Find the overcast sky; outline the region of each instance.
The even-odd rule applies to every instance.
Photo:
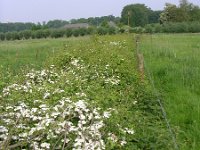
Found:
[[[123,7],[128,4],[142,3],[154,10],[163,10],[165,2],[169,2],[174,4],[178,4],[179,0],[0,0],[0,22],[35,22],[35,23],[39,22],[52,20],[56,19],[69,20],[75,18],[75,19],[80,18],[85,18],[99,16],[105,16],[109,15],[120,16]],[[192,3],[200,6],[200,0],[190,0]]]

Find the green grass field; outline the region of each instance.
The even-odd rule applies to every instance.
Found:
[[[1,63],[3,69],[8,66],[9,70],[1,69],[5,76],[1,76],[0,113],[2,120],[0,120],[0,147],[6,149],[10,148],[21,149],[45,148],[70,149],[75,148],[84,149],[87,145],[94,146],[101,149],[126,149],[130,150],[135,149],[173,149],[173,144],[171,138],[167,129],[151,86],[147,80],[141,81],[139,75],[134,42],[134,35],[97,36],[65,39],[48,39],[5,42],[0,43],[1,58],[8,60]],[[20,68],[28,64],[32,64],[22,70]],[[16,55],[23,59],[16,60]],[[40,71],[32,71],[33,67]],[[16,63],[20,60],[22,63]],[[56,51],[52,54],[53,49]]]
[[[143,35],[140,45],[140,49],[144,55],[146,68],[150,73],[155,83],[155,86],[159,93],[167,113],[168,118],[173,129],[176,134],[177,139],[180,149],[193,149],[198,150],[200,146],[200,105],[200,81],[199,83],[200,75],[200,34],[159,34],[155,35]]]
[[[53,58],[56,54],[62,50],[69,41],[78,40],[74,38],[70,38],[70,40],[66,40],[65,38],[61,38],[59,39],[39,39],[41,40],[36,39],[30,40],[10,41],[1,41],[0,44],[0,89],[1,89],[3,85],[4,85],[11,80],[13,76],[17,75],[21,72],[28,72],[31,68],[40,69],[46,65],[48,61],[49,58]]]
[[[8,67],[12,69],[13,71],[17,70],[16,71],[21,67],[30,66],[34,67],[39,68],[43,65],[47,57],[51,56],[63,47],[63,46],[65,39],[42,39],[40,40],[30,40],[10,41],[2,41],[0,44],[0,52],[1,50],[0,56],[1,66],[4,67]]]

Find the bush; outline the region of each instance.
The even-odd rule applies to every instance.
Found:
[[[73,31],[73,35],[74,37],[78,37],[80,35],[79,30],[80,29],[74,29]]]
[[[196,33],[200,32],[200,23],[198,22],[195,22],[191,23],[188,27],[188,32],[195,33]]]
[[[37,39],[43,38],[43,34],[42,30],[37,30],[36,32],[35,30],[35,35]]]
[[[4,33],[0,33],[0,40],[3,40],[1,41],[5,40],[5,34]]]
[[[90,27],[87,29],[87,33],[90,35],[95,34],[97,29],[94,27]]]
[[[145,29],[142,27],[137,27],[130,29],[130,32],[133,33],[141,33],[145,32]]]
[[[104,27],[101,27],[97,28],[97,34],[102,35],[106,35],[108,33],[108,29]]]
[[[109,27],[108,29],[108,33],[111,34],[109,35],[116,34],[116,28],[114,27]]]
[[[31,38],[31,31],[29,30],[25,30],[27,31],[23,31],[21,32],[23,36],[23,38],[27,39]]]
[[[12,32],[12,40],[18,40],[22,39],[22,35],[20,38],[20,33],[18,32]]]
[[[65,32],[64,30],[52,30],[51,35],[52,38],[59,38],[64,36]]]
[[[149,24],[145,26],[145,32],[148,33],[153,33],[153,28],[151,24]]]
[[[65,36],[67,37],[71,37],[73,34],[72,30],[71,29],[67,29],[65,32]]]
[[[42,30],[42,34],[43,38],[48,38],[50,35],[51,34],[49,30],[47,28],[46,30]]]
[[[86,28],[80,28],[79,30],[79,34],[82,36],[89,34],[88,33]]]
[[[160,24],[154,24],[146,25],[145,28],[146,32],[149,33],[155,32],[156,33],[162,33],[160,32],[169,33],[196,33],[200,32],[200,23],[198,22],[178,22],[174,23],[170,22],[162,25]]]
[[[158,33],[162,33],[164,31],[162,29],[162,25],[159,24],[155,24],[153,28],[153,32]]]
[[[12,33],[11,32],[8,32],[5,34],[6,40],[12,40]]]
[[[31,38],[34,39],[36,38],[36,32],[35,31],[31,31]]]

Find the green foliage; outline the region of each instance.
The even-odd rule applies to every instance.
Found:
[[[200,16],[199,18],[200,10],[199,6],[193,5],[195,4],[190,3],[186,0],[181,0],[179,6],[173,5],[175,4],[166,3],[166,5],[164,11],[161,13],[160,18],[161,23],[176,22],[181,22],[196,21],[200,21]]]
[[[51,37],[54,38],[58,38],[63,37],[65,33],[64,30],[52,30],[51,33]]]
[[[91,17],[86,19],[84,18],[76,19],[72,19],[70,22],[74,24],[79,23],[87,23],[93,26],[98,26],[105,23],[106,22],[112,21],[113,22],[117,24],[120,22],[120,18],[118,17],[112,16],[114,15],[108,15],[110,16],[95,17]]]
[[[111,34],[116,34],[116,28],[114,27],[109,27],[108,30],[108,34],[113,35]]]
[[[128,25],[128,21],[131,27],[144,26],[147,24],[152,23],[157,23],[159,22],[159,18],[162,11],[153,11],[149,8],[143,4],[131,4],[133,5],[128,5],[123,8],[121,15],[121,22],[125,24],[126,25]]]
[[[5,34],[1,33],[0,34],[0,40],[4,41],[6,39]]]
[[[166,23],[162,25],[158,24],[154,24],[148,25],[145,26],[145,32],[148,33],[199,33],[200,31],[200,23],[198,22],[168,22],[170,23]]]
[[[160,13],[161,15],[162,11],[155,11],[151,10],[149,13],[148,22],[150,24],[155,23],[159,23]]]
[[[88,38],[81,37],[77,38],[61,39],[44,39],[36,40],[14,41],[6,41],[0,43],[0,50],[2,54],[6,55],[5,47],[9,48],[10,57],[15,58],[15,54],[12,54],[13,50],[20,49],[20,55],[26,56],[28,59],[22,63],[26,64],[34,55],[30,52],[37,52],[33,50],[39,50],[39,53],[43,53],[44,55],[31,62],[41,66],[42,66],[43,62],[48,59],[47,70],[53,64],[57,73],[61,72],[61,75],[58,81],[53,84],[49,84],[47,78],[41,85],[46,88],[38,93],[37,89],[32,91],[32,94],[28,92],[27,93],[14,91],[12,95],[2,99],[0,102],[1,106],[16,104],[20,101],[23,100],[30,108],[39,106],[34,104],[34,100],[40,100],[47,105],[52,107],[59,102],[59,99],[63,97],[69,97],[72,101],[76,102],[81,99],[86,100],[91,108],[101,107],[101,113],[109,108],[114,109],[112,116],[104,122],[106,127],[101,130],[103,139],[106,145],[106,149],[117,149],[121,150],[126,149],[173,149],[172,143],[168,132],[164,123],[155,97],[152,93],[151,87],[146,79],[144,82],[140,82],[139,74],[136,67],[137,65],[137,60],[135,57],[134,42],[134,35],[130,34],[122,34],[124,35],[100,36],[95,35]],[[15,78],[11,75],[12,83],[10,78],[7,83],[3,81],[1,85],[6,86],[16,82],[20,85],[25,83],[23,75],[27,73],[27,71],[23,71],[26,73],[20,74]],[[51,93],[57,88],[65,90],[65,92],[58,94],[52,94],[50,98],[43,99],[43,95],[47,89]],[[50,51],[55,48],[60,52],[49,57],[49,54],[44,52]],[[53,140],[46,140],[46,142],[50,142],[53,146],[58,140],[59,146],[61,142],[58,138]],[[135,130],[135,134],[128,134],[123,130],[126,128]],[[45,138],[46,133],[51,130],[42,131],[37,133]],[[77,93],[85,93],[86,97],[79,97]],[[28,119],[20,120],[19,121],[27,125]],[[71,120],[75,124],[77,124],[78,118],[75,118]],[[123,147],[120,142],[124,140],[127,142]],[[17,129],[18,130],[14,130],[14,134],[22,132]],[[52,121],[51,124],[48,128],[52,128]],[[106,138],[108,134],[111,139]],[[5,112],[0,110],[0,114]],[[62,133],[59,138],[63,138]],[[55,124],[53,131],[57,126]],[[66,137],[72,139],[75,137]],[[11,97],[13,101],[9,99]]]
[[[143,26],[148,23],[148,17],[150,11],[152,11],[143,4],[134,4],[132,5],[128,5],[123,8],[121,15],[121,20],[124,24],[128,25],[128,21],[130,25],[132,27],[139,26]]]
[[[38,39],[43,38],[43,31],[42,30],[38,30],[36,31],[35,32],[35,37]]]
[[[0,23],[0,32],[4,32],[2,33],[9,32],[20,31],[27,30],[31,30],[31,29],[34,24],[32,23]]]
[[[74,29],[73,32],[73,36],[78,37],[80,34],[79,29]]]
[[[70,37],[74,34],[73,33],[72,29],[67,29],[65,32],[66,37]]]
[[[103,27],[99,27],[98,29],[97,27],[97,33],[100,35],[106,35],[108,32],[107,28]]]
[[[12,33],[10,32],[6,32],[8,33],[5,33],[6,40],[11,40],[12,38]]]
[[[31,30],[27,30],[19,32],[13,32],[1,33],[0,36],[1,36],[0,40],[13,40],[30,39],[30,38],[35,39],[47,38],[49,37],[54,38],[69,37],[73,36],[75,37],[89,35],[96,34],[96,33],[100,35],[111,34],[109,35],[114,34],[118,32],[116,27],[113,27],[110,26],[106,27],[102,27],[98,28],[92,27],[86,28],[68,29],[43,29]]]
[[[58,20],[50,20],[52,21],[48,21],[46,25],[48,28],[58,28],[62,27],[67,24],[69,24],[69,22],[68,21]]]
[[[40,23],[35,24],[33,23],[0,23],[0,33],[2,32],[4,33],[9,32],[13,32],[18,31],[16,32],[27,30],[32,30],[34,31],[44,29],[42,30],[49,29],[57,29],[61,28],[66,25],[70,23],[74,24],[79,23],[87,23],[92,26],[98,26],[104,22],[108,22],[111,21],[117,24],[120,22],[120,18],[118,17],[112,16],[114,15],[110,15],[108,16],[97,17],[83,18],[77,19],[73,19],[69,21],[61,20],[53,20],[46,22],[48,23],[43,22],[42,24]]]

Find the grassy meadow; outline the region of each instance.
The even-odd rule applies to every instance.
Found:
[[[161,114],[160,109],[151,85],[146,79],[141,80],[138,70],[138,65],[134,42],[134,35],[125,35],[100,36],[82,37],[83,38],[29,40],[25,41],[0,42],[1,62],[2,68],[7,68],[2,70],[0,96],[0,136],[0,147],[3,149],[92,149],[126,149],[130,150],[135,149],[172,149],[174,148],[171,138]],[[16,55],[20,58],[25,59],[17,59]],[[51,53],[54,48],[54,54]],[[4,59],[8,61],[2,61]]]
[[[13,76],[17,75],[21,72],[28,72],[30,68],[40,69],[45,66],[49,58],[54,57],[55,54],[61,50],[62,50],[65,45],[67,41],[63,38],[57,39],[52,39],[48,38],[50,39],[36,39],[30,40],[10,41],[1,41],[0,44],[0,89],[8,82],[12,79]]]
[[[160,95],[160,97],[166,110],[168,118],[173,129],[176,135],[178,146],[179,144],[180,149],[190,149],[198,150],[200,146],[200,81],[199,83],[200,75],[200,34],[156,34],[154,35],[144,35],[141,37],[140,50],[144,53],[146,72],[148,69],[154,81],[156,88]]]

